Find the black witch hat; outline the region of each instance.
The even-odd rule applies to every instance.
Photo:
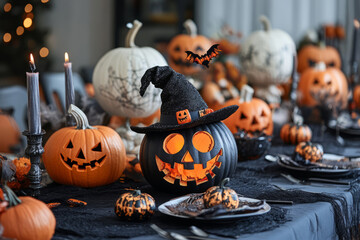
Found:
[[[140,95],[143,96],[151,81],[155,87],[162,89],[161,98],[162,101],[160,122],[154,124],[147,127],[138,127],[132,126],[131,129],[136,132],[141,133],[156,132],[190,128],[200,125],[218,122],[227,118],[237,110],[238,106],[236,105],[229,106],[216,111],[214,111],[208,107],[194,86],[181,74],[176,72],[168,66],[157,66],[147,70],[141,79]]]

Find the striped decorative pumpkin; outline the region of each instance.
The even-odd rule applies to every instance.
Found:
[[[225,208],[230,209],[234,209],[238,207],[239,203],[239,199],[237,193],[232,189],[228,187],[223,186],[229,182],[229,178],[226,178],[221,182],[220,186],[214,186],[208,189],[205,193],[203,198],[204,200],[204,204],[206,208],[210,208],[219,205],[223,205]]]
[[[139,190],[135,190],[130,192],[122,194],[116,202],[115,207],[115,211],[116,215],[122,219],[131,221],[136,220],[145,220],[150,218],[154,214],[155,208],[155,201],[153,197],[149,194],[143,193]]]
[[[300,158],[307,160],[305,161],[316,162],[322,160],[323,156],[323,147],[319,144],[317,144],[309,142],[302,142],[297,145],[295,150],[295,154],[297,154],[301,157]],[[294,158],[297,159],[297,157]]]
[[[299,143],[302,142],[310,141],[312,136],[312,133],[310,128],[306,125],[305,124],[301,125],[302,124],[287,123],[281,128],[280,135],[281,139],[286,143],[292,144],[294,145]]]

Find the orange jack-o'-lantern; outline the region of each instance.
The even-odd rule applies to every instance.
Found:
[[[255,132],[263,132],[268,135],[272,135],[273,131],[273,127],[272,114],[269,106],[263,100],[256,98],[252,98],[253,93],[253,89],[245,84],[241,90],[241,94],[240,99],[238,98],[230,100],[225,103],[224,107],[236,104],[239,106],[238,110],[233,114],[229,117],[223,121],[232,133],[236,133],[240,130],[244,130],[251,134]]]
[[[202,125],[191,128],[168,132],[147,133],[143,140],[140,151],[140,161],[144,176],[150,184],[161,189],[169,191],[174,191],[197,192],[204,191],[210,187],[219,184],[222,179],[230,175],[234,170],[237,160],[237,154],[236,145],[231,133],[222,122],[212,123],[213,124]]]
[[[172,68],[177,72],[181,73],[185,75],[191,75],[201,71],[201,66],[197,64],[188,62],[186,59],[186,55],[185,51],[191,51],[194,53],[201,55],[205,53],[212,45],[211,41],[205,37],[197,34],[197,29],[195,24],[192,20],[188,20],[184,22],[184,26],[189,34],[180,34],[174,37],[170,42],[168,48],[168,53],[169,57],[168,61],[171,68]]]
[[[327,68],[328,67],[334,67],[340,69],[341,67],[341,60],[340,56],[338,52],[335,48],[330,46],[326,46],[323,44],[319,45],[321,46],[308,45],[304,46],[298,53],[298,65],[297,70],[299,73],[303,73],[306,69],[313,67],[315,67],[316,63],[320,62],[324,62]]]
[[[54,181],[63,184],[80,186],[81,187],[92,187],[99,186],[111,183],[115,181],[120,177],[124,170],[126,165],[126,155],[124,145],[120,137],[113,129],[103,126],[90,126],[84,113],[75,106],[71,105],[71,113],[75,118],[77,123],[77,127],[69,127],[60,129],[51,136],[44,147],[45,151],[43,157],[44,165],[50,176]]]
[[[339,69],[335,68],[326,68],[325,63],[319,62],[315,68],[310,68],[303,72],[300,79],[297,90],[298,92],[297,101],[300,106],[306,106],[311,107],[323,105],[329,106],[329,105],[338,107],[345,108],[347,104],[348,94],[348,86],[346,78],[344,74]]]

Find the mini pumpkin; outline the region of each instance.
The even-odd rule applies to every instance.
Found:
[[[4,111],[0,110],[0,152],[7,153],[12,153],[13,151],[12,147],[16,146],[14,145],[19,145],[20,143],[21,136],[19,128],[16,122],[12,116]]]
[[[326,68],[325,63],[319,62],[315,68],[310,68],[303,72],[299,81],[297,89],[297,101],[300,106],[314,107],[315,106],[335,106],[343,109],[347,106],[348,100],[348,84],[345,75],[339,69],[335,68]]]
[[[6,211],[0,214],[0,224],[4,227],[3,237],[14,239],[41,240],[50,240],[55,232],[56,220],[54,215],[45,203],[34,198],[30,197],[18,197],[6,186],[4,186],[4,190],[9,200],[9,206]]]
[[[191,63],[186,60],[186,55],[185,51],[191,51],[196,54],[204,54],[212,45],[211,41],[206,37],[201,35],[197,35],[197,28],[194,22],[189,19],[184,22],[184,26],[187,30],[187,34],[180,34],[174,37],[170,42],[168,46],[169,66],[177,72],[181,73],[185,75],[191,75],[196,73],[202,70],[201,65]]]
[[[145,95],[142,98],[139,93],[141,83],[140,79],[147,69],[154,66],[165,66],[167,63],[163,56],[155,49],[148,47],[139,47],[135,45],[134,40],[138,31],[143,24],[135,19],[132,27],[127,34],[125,42],[125,47],[112,49],[103,56],[98,62],[95,67],[93,75],[93,84],[95,92],[95,97],[103,109],[111,115],[133,118],[138,118],[147,117],[157,111],[161,104],[160,96],[161,90],[150,86]]]
[[[203,197],[204,203],[205,208],[210,208],[219,205],[223,205],[225,208],[230,209],[234,209],[238,207],[239,203],[239,199],[237,194],[234,190],[230,188],[224,186],[229,182],[230,178],[226,178],[221,182],[220,186],[214,186],[210,188],[205,192]]]
[[[139,190],[135,190],[128,193],[123,193],[118,199],[115,204],[115,212],[117,216],[124,220],[133,221],[137,221],[146,220],[150,218],[154,214],[156,206],[154,198],[150,195],[146,193],[143,193]]]
[[[151,185],[166,191],[198,192],[202,192],[212,186],[219,184],[222,179],[231,175],[235,169],[237,161],[237,151],[236,144],[228,128],[221,122],[218,122],[175,131],[152,133],[147,133],[143,139],[140,150],[140,160],[141,166],[144,176]]]
[[[43,161],[46,169],[50,177],[56,182],[63,184],[84,187],[92,187],[104,185],[114,182],[122,175],[126,165],[126,154],[124,145],[119,135],[111,128],[104,126],[90,126],[84,113],[73,104],[69,109],[69,113],[74,116],[77,124],[76,127],[69,127],[63,128],[55,132],[49,139],[44,147],[45,151],[43,157]]]
[[[8,182],[8,185],[10,188],[18,190],[22,188],[26,188],[29,186],[30,182],[26,175],[27,175],[31,167],[31,163],[29,158],[22,157],[12,160],[12,161],[16,167],[16,170],[15,177],[14,181]]]
[[[303,142],[310,141],[312,136],[312,132],[310,128],[307,125],[303,124],[288,123],[283,125],[280,132],[280,138],[286,143],[294,144],[295,145],[301,142]]]
[[[306,142],[302,142],[297,145],[295,149],[295,154],[297,154],[304,159],[313,163],[319,161],[321,161],[323,156],[323,149],[322,145],[313,143],[308,141]]]
[[[263,100],[256,98],[252,98],[253,89],[245,84],[241,90],[240,98],[236,98],[228,101],[224,104],[224,107],[236,104],[239,106],[238,110],[233,114],[229,117],[223,121],[233,134],[238,132],[240,130],[245,130],[250,134],[256,132],[263,132],[268,135],[272,135],[273,131],[273,127],[272,114],[270,109],[268,105]]]
[[[330,46],[326,46],[324,43],[320,43],[320,45],[319,46],[313,45],[307,45],[302,48],[301,49],[298,53],[298,65],[297,70],[299,73],[303,73],[306,69],[313,67],[315,67],[316,63],[320,62],[324,62],[327,68],[328,67],[334,67],[340,69],[341,67],[341,58],[338,51],[337,52],[336,48]]]

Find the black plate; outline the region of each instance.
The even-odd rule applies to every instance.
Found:
[[[302,178],[314,177],[323,178],[331,178],[331,179],[347,177],[351,177],[354,172],[354,171],[358,171],[360,169],[338,169],[320,168],[322,167],[316,168],[312,168],[310,169],[306,167],[298,167],[286,164],[281,160],[281,156],[279,157],[277,161],[278,165],[285,169],[287,171],[294,175],[298,176]]]

